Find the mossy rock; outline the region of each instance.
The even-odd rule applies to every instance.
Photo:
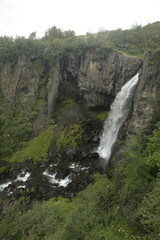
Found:
[[[76,148],[81,144],[84,132],[83,128],[81,124],[74,124],[67,127],[64,127],[60,132],[59,137],[57,141],[57,146],[58,150],[60,150],[69,146],[70,147]]]
[[[100,112],[96,114],[96,118],[102,121],[105,121],[108,115],[108,111],[104,111]]]
[[[71,99],[67,99],[63,101],[64,102],[59,103],[59,105],[57,109],[57,113],[60,113],[67,109],[72,108],[76,108],[74,107],[78,108],[79,107],[78,104]]]
[[[104,122],[107,118],[109,112],[105,110],[106,111],[102,110],[98,111],[90,110],[89,112],[88,110],[89,118],[93,119],[97,119],[101,121],[102,122]]]

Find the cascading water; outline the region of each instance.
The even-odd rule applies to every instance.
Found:
[[[134,77],[123,86],[121,90],[117,95],[112,105],[111,106],[111,110],[107,119],[104,125],[104,129],[101,137],[100,144],[97,151],[100,157],[105,160],[105,164],[106,166],[108,162],[111,155],[112,149],[115,142],[120,128],[127,117],[131,104],[131,100],[133,95],[133,91],[135,87],[138,82],[139,73],[137,73]]]

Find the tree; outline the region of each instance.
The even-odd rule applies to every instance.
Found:
[[[45,36],[45,38],[55,38],[62,39],[64,36],[64,34],[61,29],[59,29],[55,26],[54,26],[50,28],[46,31]]]
[[[29,39],[34,40],[36,39],[36,32],[32,32],[29,36]]]

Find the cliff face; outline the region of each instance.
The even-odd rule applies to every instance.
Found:
[[[49,116],[54,114],[54,109],[58,97],[60,101],[68,98],[72,98],[76,100],[84,100],[88,107],[96,107],[109,108],[110,104],[114,98],[116,93],[124,84],[128,80],[138,71],[142,63],[140,59],[111,51],[101,53],[94,50],[91,50],[82,55],[78,55],[75,51],[71,53],[61,61],[49,65],[45,62],[41,60],[36,60],[25,56],[20,58],[14,65],[14,66],[9,63],[2,68],[0,75],[1,83],[1,87],[5,100],[11,103],[20,102],[25,109],[30,109],[30,106],[38,101],[43,100],[47,105],[47,111]],[[40,107],[44,109],[44,106]]]
[[[40,79],[40,75],[38,71],[32,66],[34,66],[30,58],[23,56],[25,57],[20,57],[14,66],[9,63],[6,64],[2,69],[0,75],[0,79],[1,89],[3,93],[5,100],[13,104],[16,100],[20,98],[22,102],[22,104],[27,105],[28,105],[28,102],[33,101],[37,98],[38,92],[38,86]],[[22,93],[24,95],[21,97]],[[42,63],[38,63],[36,64],[40,64]]]
[[[124,158],[124,150],[130,141],[131,135],[142,134],[146,134],[146,135],[150,134],[155,127],[156,122],[160,120],[159,103],[160,105],[160,50],[155,52],[150,52],[146,54],[143,65],[140,71],[139,80],[133,99],[132,109],[131,110],[127,120],[124,123],[121,129],[113,150],[113,155],[111,161],[111,165],[115,162]]]
[[[63,64],[63,68],[62,89],[66,85],[69,89],[73,89],[73,83],[75,84],[75,88],[78,94],[81,98],[85,100],[87,107],[92,108],[98,107],[103,108],[108,108],[113,100],[116,94],[120,89],[139,69],[142,64],[142,60],[124,54],[120,54],[113,51],[110,51],[101,53],[94,50],[90,50],[80,57],[78,57],[72,54],[67,58]]]
[[[141,59],[118,53],[110,50],[102,52],[91,49],[82,54],[75,52],[70,53],[60,61],[57,61],[51,64],[43,60],[22,56],[14,65],[9,63],[3,66],[0,75],[1,92],[2,92],[5,100],[15,106],[20,104],[25,111],[32,112],[33,110],[37,111],[36,119],[33,124],[35,134],[38,134],[40,127],[45,125],[48,121],[54,115],[57,102],[61,102],[67,99],[72,99],[76,102],[83,104],[88,108],[96,109],[108,109],[116,94],[127,81],[140,70],[139,81],[135,93],[131,110],[128,118],[120,131],[119,139],[122,139],[125,144],[129,141],[129,135],[141,132],[148,134],[151,123],[153,120],[159,104],[160,94],[160,52],[158,51],[147,53],[143,61],[143,67]],[[115,147],[116,156],[122,157],[120,153],[124,145],[118,151],[118,143]]]
[[[156,108],[157,108],[160,101],[160,52],[155,52],[151,53],[151,52],[146,55],[142,69],[141,68],[139,83],[137,87],[136,92],[134,97],[134,101],[132,115],[128,125],[128,133],[135,133],[140,130],[146,132],[148,131],[148,128],[152,120],[154,121],[153,116],[154,118],[153,114],[157,111]]]

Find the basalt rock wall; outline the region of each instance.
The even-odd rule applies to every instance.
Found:
[[[113,100],[116,94],[124,84],[127,81],[137,72],[142,64],[142,60],[138,58],[129,56],[124,54],[120,54],[111,50],[99,51],[92,49],[79,54],[75,51],[70,53],[64,58],[53,63],[50,63],[42,59],[38,59],[24,56],[19,58],[17,62],[11,64],[9,62],[2,67],[0,74],[0,87],[5,100],[13,104],[21,103],[26,111],[30,110],[31,105],[38,103],[39,112],[45,112],[50,116],[54,115],[55,107],[57,100],[60,101],[64,100],[68,98],[72,98],[76,101],[81,100],[90,108],[108,108]]]

